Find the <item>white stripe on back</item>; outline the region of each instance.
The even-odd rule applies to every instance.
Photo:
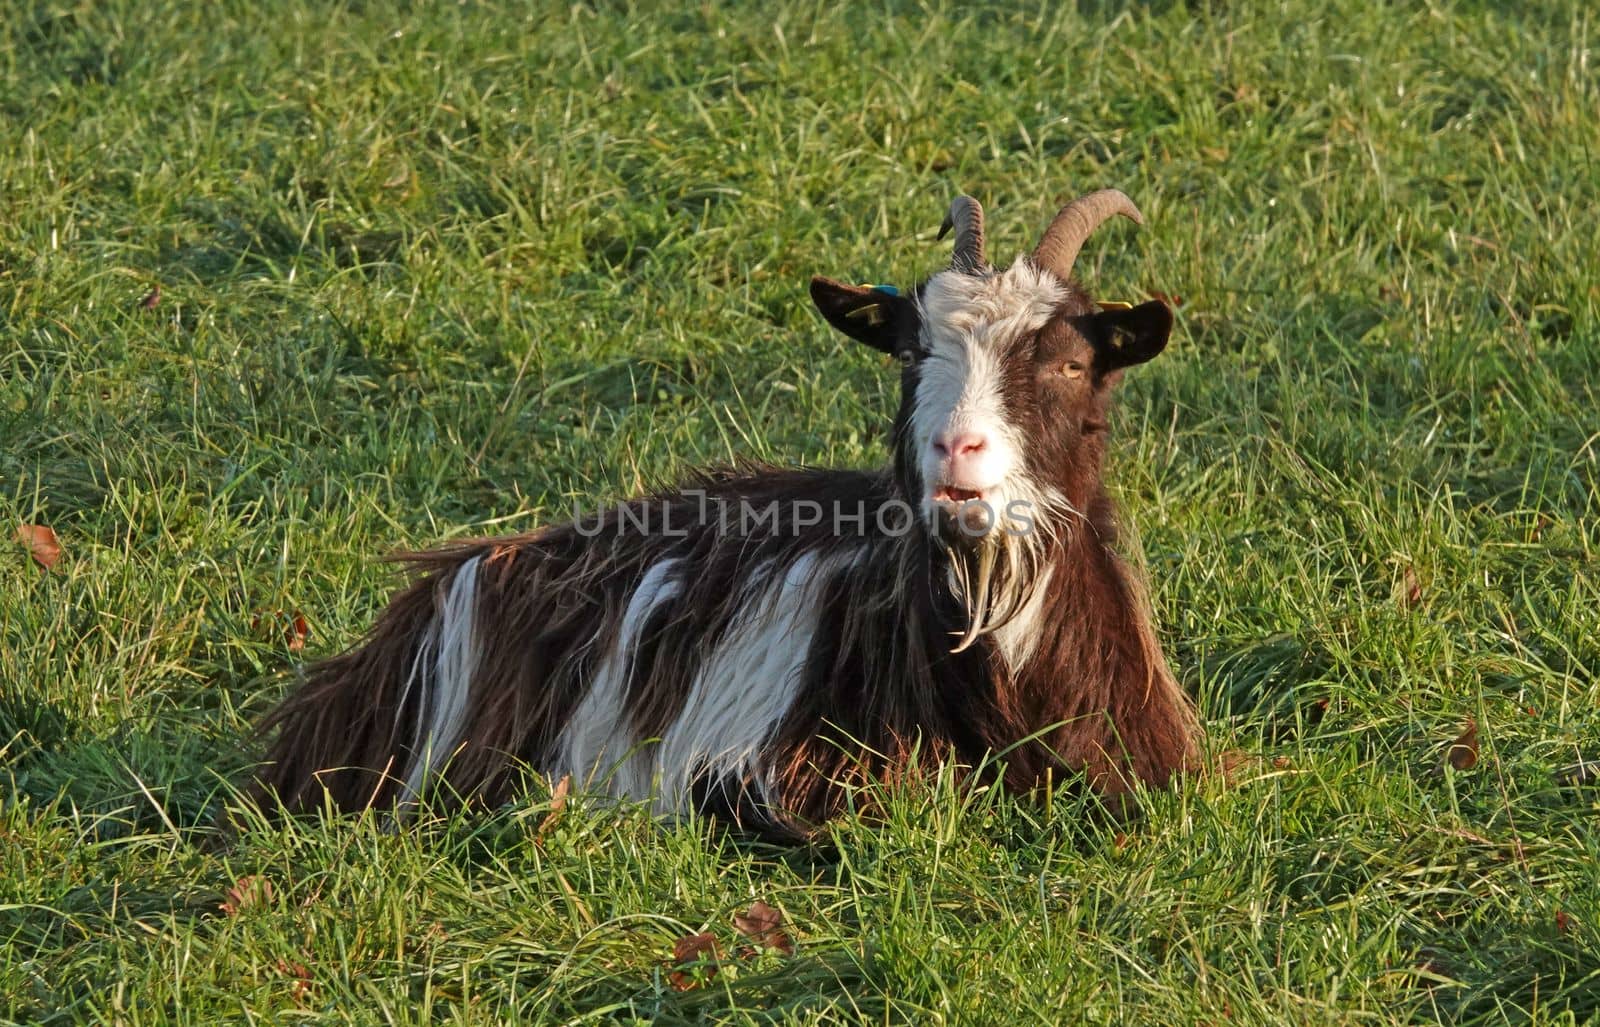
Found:
[[[558,739],[549,771],[554,778],[571,772],[579,782],[619,795],[645,796],[629,787],[624,764],[635,744],[629,711],[624,708],[630,660],[641,630],[657,606],[677,598],[683,587],[672,577],[680,560],[666,559],[650,567],[631,596],[613,646],[603,657],[591,684]]]
[[[435,619],[436,630],[429,633],[438,642],[432,688],[423,690],[425,703],[418,716],[419,730],[413,752],[413,759],[401,798],[402,802],[415,801],[433,770],[448,759],[457,743],[465,720],[472,679],[477,663],[476,611],[478,558],[474,557],[461,565],[451,583],[443,605]],[[423,657],[420,653],[410,677],[415,678]],[[428,647],[425,640],[421,652],[425,653]]]

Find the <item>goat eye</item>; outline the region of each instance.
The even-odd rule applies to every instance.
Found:
[[[1084,371],[1084,366],[1080,363],[1076,361],[1069,361],[1062,366],[1060,373],[1064,376],[1071,379],[1082,378]]]
[[[897,355],[900,363],[903,367],[910,367],[916,362],[916,356],[914,352],[910,350],[900,350]]]

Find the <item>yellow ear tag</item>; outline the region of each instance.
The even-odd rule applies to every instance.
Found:
[[[1133,304],[1121,301],[1115,301],[1101,300],[1094,302],[1103,310],[1132,310]]]
[[[885,318],[878,304],[870,304],[854,309],[844,316],[851,320],[857,320],[866,319],[869,326],[877,326],[885,322]]]

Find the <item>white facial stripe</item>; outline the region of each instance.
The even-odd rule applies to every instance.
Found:
[[[1015,343],[1042,327],[1065,297],[1065,290],[1052,274],[1040,271],[1024,258],[1005,271],[982,277],[947,270],[931,278],[921,294],[922,343],[927,353],[919,366],[919,378],[911,415],[912,440],[925,487],[931,488],[940,478],[945,463],[933,445],[937,439],[973,433],[983,436],[988,444],[981,459],[970,461],[962,471],[974,480],[950,483],[987,490],[997,488],[1021,473],[1021,457],[1025,441],[1006,416],[1002,394],[1005,361],[1010,357]]]

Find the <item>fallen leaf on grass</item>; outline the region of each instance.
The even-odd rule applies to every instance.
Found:
[[[1216,763],[1216,774],[1225,786],[1232,786],[1240,783],[1244,774],[1259,765],[1259,759],[1240,749],[1231,749],[1218,755]]]
[[[562,776],[552,790],[549,812],[543,817],[536,830],[536,837],[542,837],[558,820],[566,804],[571,784],[571,774]]]
[[[301,652],[309,633],[309,627],[304,617],[299,611],[295,611],[286,630],[286,638],[289,652]]]
[[[672,964],[675,968],[668,975],[668,981],[675,990],[684,991],[701,986],[716,974],[719,955],[715,937],[708,931],[680,938],[674,943]]]
[[[303,963],[295,962],[290,962],[280,958],[276,962],[276,969],[280,975],[293,978],[292,997],[297,1004],[303,1001],[309,994],[312,982],[310,971]]]
[[[1409,610],[1417,607],[1421,602],[1423,595],[1421,585],[1414,568],[1407,566],[1404,570],[1403,576],[1405,588],[1402,600],[1402,607]]]
[[[1114,835],[1113,842],[1113,847],[1119,853],[1123,852],[1138,844],[1140,840],[1139,836],[1135,835],[1131,835],[1125,832],[1119,831]]]
[[[760,947],[787,955],[793,955],[794,946],[790,937],[782,928],[784,917],[780,911],[761,900],[756,900],[745,914],[733,916],[734,925],[739,932],[752,940]]]
[[[1556,913],[1556,926],[1559,934],[1564,934],[1569,933],[1573,925],[1572,917],[1564,910],[1558,910]]]
[[[1454,769],[1460,771],[1468,770],[1475,766],[1479,757],[1479,749],[1478,726],[1475,720],[1469,718],[1460,734],[1450,745],[1445,754],[1445,762]]]
[[[27,547],[34,561],[47,570],[51,569],[58,561],[63,552],[56,534],[50,527],[41,525],[23,525],[17,530],[16,539]]]
[[[309,625],[302,613],[297,610],[291,613],[276,611],[264,616],[259,611],[251,618],[251,632],[259,632],[263,624],[281,624],[285,643],[292,654],[302,652],[309,635]]]
[[[273,897],[274,892],[270,881],[257,875],[251,875],[240,879],[226,890],[224,899],[219,905],[220,910],[225,916],[233,917],[244,911],[269,904]]]
[[[143,297],[139,304],[140,309],[147,310],[153,309],[159,304],[161,297],[161,289],[158,283]]]

